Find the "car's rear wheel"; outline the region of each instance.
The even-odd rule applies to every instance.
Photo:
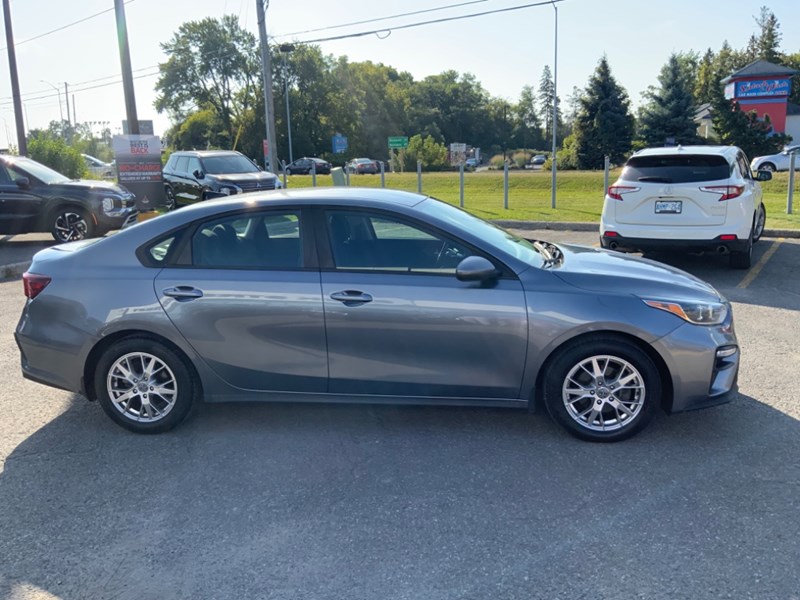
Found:
[[[762,236],[765,226],[766,216],[766,212],[765,208],[763,204],[761,204],[758,210],[755,220],[753,230],[753,243],[758,242]]]
[[[775,172],[776,171],[776,167],[773,163],[767,162],[760,166],[759,166],[758,170],[762,170],[771,172]]]
[[[170,211],[174,210],[177,206],[176,201],[176,197],[170,185],[165,186],[166,205],[166,209]]]
[[[95,369],[94,386],[100,403],[107,415],[118,424],[125,428],[138,433],[160,433],[171,429],[183,420],[191,408],[196,388],[191,372],[184,361],[173,350],[154,340],[146,338],[129,338],[112,346],[103,353]]]
[[[614,442],[626,439],[641,431],[649,422],[660,404],[662,388],[659,372],[650,357],[633,343],[617,338],[595,338],[576,343],[561,350],[549,364],[544,385],[544,400],[550,415],[571,434],[581,439],[596,442]]]
[[[61,207],[54,211],[50,219],[51,227],[51,233],[55,240],[62,243],[93,237],[95,230],[94,222],[88,212],[84,209],[72,206]]]

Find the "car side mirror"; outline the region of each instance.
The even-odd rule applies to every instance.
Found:
[[[756,180],[761,182],[762,181],[768,181],[772,179],[772,174],[770,171],[764,170],[759,170],[756,175]]]
[[[30,186],[30,179],[27,177],[22,176],[24,177],[19,177],[15,179],[16,185],[21,189],[28,189]]]
[[[200,170],[196,170],[193,172],[193,176],[197,179],[203,179],[204,177],[204,173]]]
[[[469,282],[472,281],[486,281],[497,278],[500,273],[488,259],[478,256],[470,256],[463,259],[456,268],[456,276],[459,281]]]

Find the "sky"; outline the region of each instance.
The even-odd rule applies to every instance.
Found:
[[[300,41],[385,28],[381,34],[319,43],[324,53],[348,56],[351,61],[373,60],[411,73],[416,80],[450,69],[474,74],[489,94],[515,101],[524,85],[538,85],[544,65],[554,65],[554,6],[548,5],[407,29],[390,30],[400,25],[529,4],[536,0],[270,0],[267,12],[267,31],[277,42]],[[627,89],[634,107],[640,103],[644,89],[656,83],[657,73],[672,52],[717,50],[726,38],[734,48],[743,47],[756,28],[754,17],[765,0],[564,0],[558,4],[558,94],[565,101],[575,86],[583,88],[604,53],[618,82]],[[45,127],[64,111],[64,82],[70,86],[69,102],[80,122],[106,123],[117,134],[125,111],[112,0],[10,0],[20,84],[28,129]],[[183,22],[234,13],[245,28],[257,35],[256,0],[127,0],[126,9],[138,115],[140,119],[154,119],[156,134],[163,134],[170,124],[167,116],[154,110],[157,64],[166,60],[159,44],[168,41]],[[0,68],[0,148],[16,142],[4,27]],[[771,0],[769,6],[781,23],[783,51],[800,52],[800,4],[795,0]],[[453,5],[459,6],[391,20],[287,36],[297,32]],[[103,11],[109,11],[53,33],[46,33]],[[54,88],[59,88],[61,103]]]

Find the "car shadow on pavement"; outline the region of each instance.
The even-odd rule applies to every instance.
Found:
[[[593,598],[792,597],[800,587],[800,521],[796,517],[800,465],[796,457],[800,422],[750,397],[740,395],[729,405],[671,417],[659,416],[641,436],[611,446],[572,440],[544,415],[499,409],[270,404],[204,405],[176,431],[158,436],[133,435],[112,424],[97,405],[75,395],[68,410],[13,449],[0,476],[0,598],[17,598],[43,591],[60,598],[534,598],[581,597],[591,588]]]

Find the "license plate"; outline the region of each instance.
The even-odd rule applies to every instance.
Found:
[[[682,201],[656,201],[655,206],[655,213],[660,214],[680,214],[682,211]]]

